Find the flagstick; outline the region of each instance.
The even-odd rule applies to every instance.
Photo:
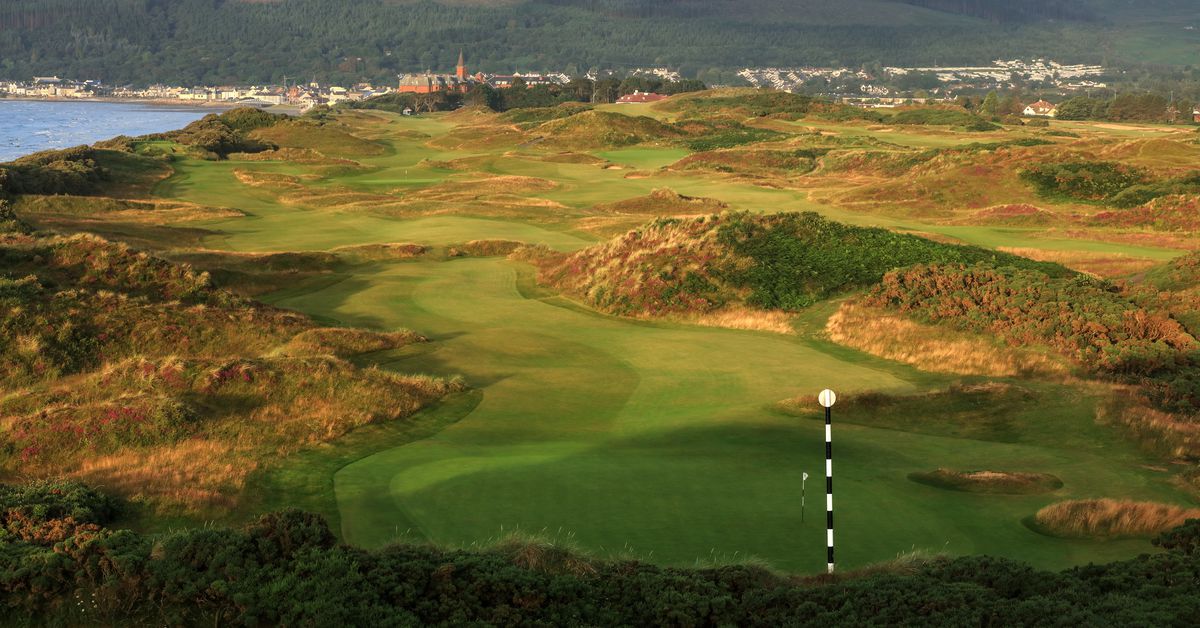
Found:
[[[819,403],[825,408],[825,437],[826,471],[827,519],[827,565],[828,573],[833,574],[835,565],[834,556],[833,513],[832,482],[831,410],[837,398],[833,390],[825,389],[818,396]]]

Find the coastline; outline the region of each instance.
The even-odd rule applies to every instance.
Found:
[[[201,109],[226,110],[248,106],[255,106],[235,102],[219,101],[183,101],[175,99],[148,99],[105,97],[76,98],[34,97],[5,95],[0,97],[0,103],[8,101],[17,102],[78,103],[101,103],[142,105],[183,109]],[[299,115],[301,111],[300,107],[295,105],[271,105],[257,108],[277,113],[287,113],[293,115]]]

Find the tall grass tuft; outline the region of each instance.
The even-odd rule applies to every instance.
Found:
[[[1190,508],[1169,504],[1103,498],[1099,499],[1077,500],[1060,502],[1044,507],[1035,514],[1034,523],[1039,530],[1055,536],[1090,538],[1148,538],[1183,524],[1188,519],[1200,518],[1200,508]]]

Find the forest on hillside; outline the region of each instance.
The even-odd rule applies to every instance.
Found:
[[[282,82],[284,77],[349,82],[365,79],[389,81],[401,72],[452,67],[459,49],[467,49],[471,69],[487,71],[550,70],[578,74],[593,69],[623,69],[646,65],[671,66],[714,83],[731,76],[728,70],[744,66],[965,63],[1037,56],[1077,62],[1141,62],[1137,55],[1122,54],[1112,43],[1121,24],[1107,15],[1108,0],[997,3],[974,0],[855,0],[848,2],[761,0],[683,0],[667,2],[640,0],[531,0],[505,3],[374,0],[283,0],[272,2],[215,0],[11,0],[0,5],[0,79],[52,75],[99,79],[112,84],[162,82],[190,84],[232,82]],[[1143,8],[1145,19],[1180,11],[1171,0],[1158,0]]]

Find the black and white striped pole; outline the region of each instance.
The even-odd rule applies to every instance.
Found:
[[[831,409],[836,400],[836,395],[832,390],[826,389],[819,393],[818,398],[819,403],[825,408],[825,441],[826,471],[827,521],[827,567],[829,575],[833,573],[835,564],[834,555],[834,535],[833,512],[832,483],[832,455],[831,432]]]

